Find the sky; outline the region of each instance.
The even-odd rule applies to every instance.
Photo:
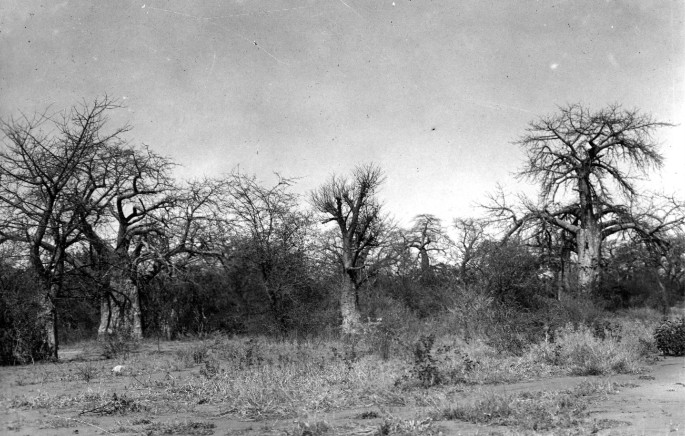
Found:
[[[498,183],[512,191],[524,189],[512,176],[523,164],[523,152],[513,143],[536,117],[553,114],[559,105],[578,102],[596,110],[614,102],[652,114],[657,120],[675,123],[685,122],[685,3],[681,0],[583,1],[393,0],[230,0],[218,1],[144,0],[107,2],[0,0],[0,118],[45,110],[59,110],[106,95],[126,106],[111,116],[112,126],[130,123],[134,129],[126,135],[132,143],[143,144],[181,164],[176,174],[182,178],[217,176],[238,169],[273,184],[274,172],[299,179],[295,191],[305,194],[334,174],[347,174],[357,163],[376,162],[388,177],[380,195],[388,209],[402,224],[417,214],[431,212],[450,224],[453,218],[479,215],[477,207]],[[652,188],[685,195],[685,127],[679,126],[658,132],[667,165],[648,183]]]

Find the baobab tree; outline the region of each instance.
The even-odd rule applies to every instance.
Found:
[[[177,192],[170,175],[173,164],[170,160],[157,154],[146,148],[124,146],[111,149],[104,155],[100,165],[91,168],[91,179],[102,181],[93,187],[100,199],[101,207],[94,211],[86,209],[81,216],[80,225],[84,236],[93,249],[97,262],[93,275],[98,277],[105,290],[101,306],[101,319],[98,335],[101,339],[105,335],[126,331],[135,339],[142,339],[142,325],[140,303],[140,288],[145,276],[156,273],[159,266],[159,247],[155,244],[165,232],[162,218],[168,209],[173,206]]]
[[[523,200],[524,213],[518,214],[500,198],[487,207],[498,219],[511,221],[507,236],[530,228],[537,222],[543,221],[562,230],[571,236],[577,256],[578,284],[580,293],[587,294],[593,291],[599,274],[602,242],[616,233],[629,231],[650,238],[660,238],[675,226],[682,224],[679,207],[668,211],[666,215],[657,216],[639,208],[644,201],[636,184],[636,178],[662,166],[663,157],[659,152],[655,134],[658,128],[670,126],[636,110],[627,110],[616,104],[594,112],[577,104],[560,107],[558,113],[530,123],[526,134],[516,142],[528,156],[524,167],[518,174],[519,178],[538,183],[540,188],[538,201]]]
[[[420,267],[420,273],[422,278],[427,278],[431,272],[431,257],[430,253],[440,253],[445,254],[453,244],[442,225],[441,220],[436,216],[429,214],[421,214],[414,217],[411,228],[403,234],[405,242],[407,248],[417,250]]]
[[[323,223],[333,222],[337,227],[337,236],[340,242],[335,251],[341,266],[340,305],[343,322],[342,327],[344,333],[354,333],[358,330],[361,320],[358,298],[359,289],[366,279],[365,269],[370,252],[381,245],[384,235],[387,231],[381,205],[376,196],[378,190],[385,179],[380,168],[372,164],[365,164],[357,167],[353,170],[351,178],[347,178],[333,175],[325,184],[311,193],[311,202],[314,208],[323,215]]]

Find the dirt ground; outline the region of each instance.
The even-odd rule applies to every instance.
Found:
[[[368,435],[377,434],[380,424],[390,416],[409,422],[414,427],[411,434],[480,435],[492,434],[505,435],[526,433],[512,428],[477,425],[458,421],[440,421],[427,423],[428,408],[364,405],[353,409],[300,417],[300,423],[294,419],[241,420],[213,404],[195,405],[191,413],[175,410],[160,414],[133,411],[124,415],[84,413],[83,404],[65,404],[30,407],[12,401],[17,398],[40,398],[62,393],[75,396],[82,395],[84,390],[115,389],[120,392],[145,389],[138,380],[126,375],[111,377],[87,385],[80,381],[56,379],[48,374],[70,374],[70,365],[75,366],[78,362],[0,368],[0,435],[149,434],[235,435],[288,434],[299,428],[301,434],[317,434],[315,427],[308,432],[305,423],[326,423],[332,434]],[[465,387],[454,394],[465,398],[472,394],[533,392],[570,389],[587,380],[603,379],[616,382],[623,386],[618,392],[593,405],[590,412],[590,418],[602,424],[596,435],[685,435],[685,358],[668,357],[656,362],[645,374],[604,377],[558,377],[522,383]],[[111,372],[112,361],[96,361],[103,371]],[[62,355],[66,361],[80,351],[66,349]],[[560,434],[579,434],[571,430]],[[165,377],[161,373],[154,376]]]

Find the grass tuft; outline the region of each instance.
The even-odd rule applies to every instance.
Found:
[[[604,330],[600,335],[596,326],[592,328],[582,325],[575,327],[569,324],[555,332],[555,342],[542,342],[531,347],[528,353],[540,362],[559,367],[566,368],[569,374],[583,376],[634,373],[641,371],[644,356],[650,348],[649,341],[643,337],[631,335],[624,339],[616,332],[621,328],[614,325],[610,331]]]
[[[584,382],[572,390],[534,393],[528,392],[516,394],[499,394],[493,393],[474,402],[452,405],[436,410],[432,415],[433,419],[448,420],[459,420],[482,424],[514,426],[528,430],[545,431],[557,428],[570,428],[584,423],[585,411],[590,403],[599,397],[616,391],[616,386],[612,383],[596,383]]]

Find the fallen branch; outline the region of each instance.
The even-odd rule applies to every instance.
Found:
[[[65,417],[60,416],[48,413],[46,413],[46,415],[61,419],[64,419],[69,421],[73,421],[81,424],[90,426],[95,428],[107,434],[114,435],[116,434],[94,424],[89,423],[75,418]]]

